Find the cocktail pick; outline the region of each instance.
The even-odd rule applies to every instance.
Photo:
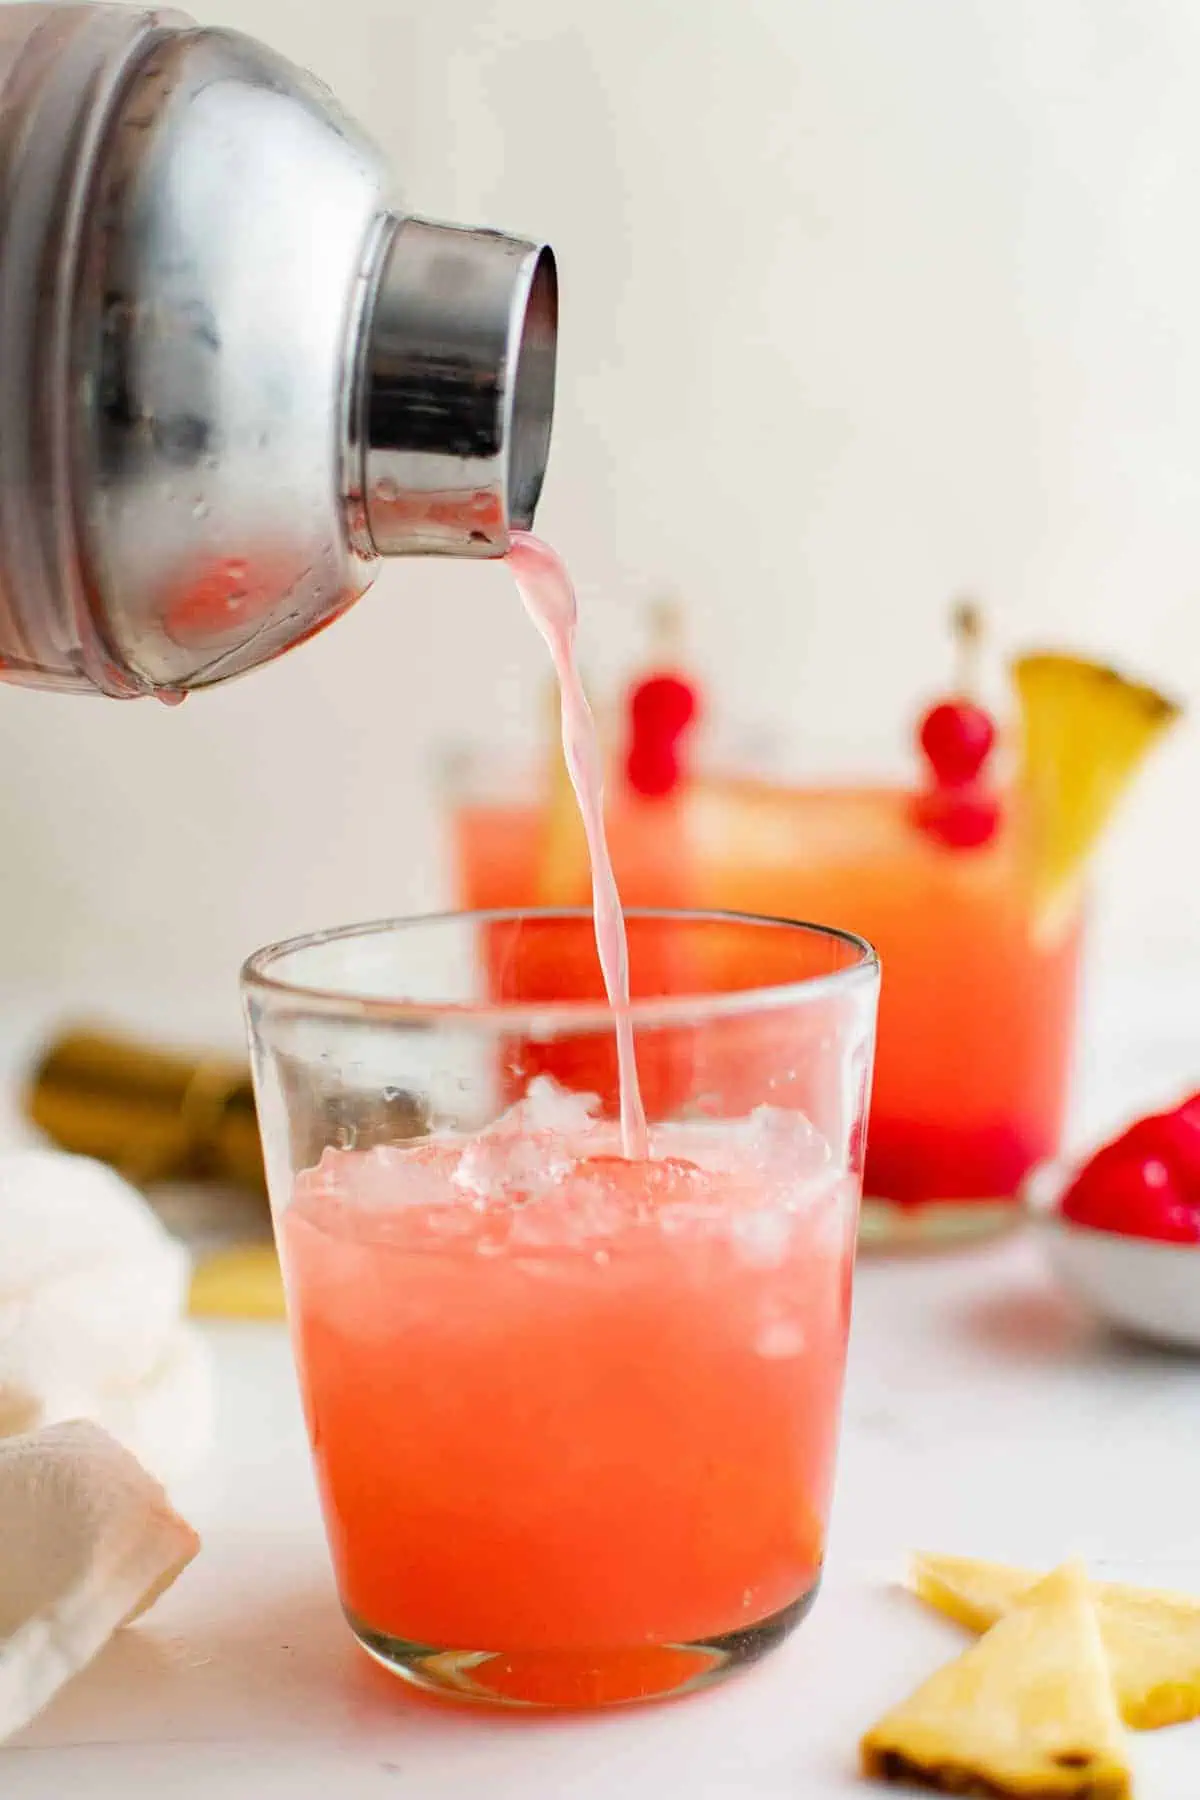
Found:
[[[997,738],[995,721],[978,699],[979,663],[983,634],[982,613],[975,602],[964,598],[955,604],[952,615],[957,667],[956,690],[927,709],[918,723],[918,743],[928,771],[926,785],[916,804],[916,819],[922,830],[949,849],[975,849],[989,842],[997,831],[1001,816],[999,799],[988,784],[987,774]]]

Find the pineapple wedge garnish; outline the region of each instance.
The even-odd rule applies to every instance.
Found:
[[[275,1250],[270,1244],[248,1244],[217,1251],[199,1261],[193,1274],[189,1298],[189,1310],[195,1316],[252,1319],[282,1319],[285,1315],[284,1295],[279,1265]]]
[[[1144,1731],[1200,1718],[1200,1599],[1117,1583],[1092,1582],[1092,1591],[1118,1706],[1127,1725]],[[1021,1602],[1042,1577],[1031,1570],[960,1557],[918,1553],[912,1560],[910,1580],[914,1591],[931,1606],[971,1630],[984,1632]]]
[[[1098,1623],[1085,1572],[1069,1563],[1039,1584],[960,1658],[937,1671],[911,1698],[888,1714],[862,1741],[863,1773],[888,1782],[916,1784],[942,1792],[1018,1796],[1028,1800],[1128,1800],[1130,1777]]]
[[[1022,723],[1022,784],[1032,832],[1035,897],[1040,918],[1051,924],[1071,911],[1085,867],[1120,798],[1158,738],[1180,714],[1180,706],[1154,689],[1130,680],[1111,668],[1069,654],[1040,653],[1021,656],[1012,666]]]

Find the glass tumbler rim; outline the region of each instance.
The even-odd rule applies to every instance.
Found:
[[[262,946],[244,961],[239,977],[244,998],[298,1004],[309,1014],[403,1025],[468,1024],[505,1031],[526,1029],[553,1036],[566,1029],[585,1032],[611,1029],[614,1009],[605,998],[493,1001],[417,1000],[400,995],[359,994],[345,988],[293,979],[275,972],[275,965],[309,950],[376,937],[397,936],[449,924],[481,925],[544,921],[593,921],[591,908],[519,906],[477,909],[448,909],[352,923],[302,934]],[[635,1027],[671,1026],[823,1001],[833,994],[871,987],[879,979],[879,954],[866,939],[845,929],[812,921],[733,910],[635,906],[623,908],[626,921],[677,922],[682,925],[746,926],[839,943],[855,955],[843,968],[762,985],[632,998],[627,1013]]]

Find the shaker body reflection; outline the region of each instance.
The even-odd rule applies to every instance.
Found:
[[[0,676],[33,686],[171,699],[257,666],[318,631],[364,592],[382,554],[504,555],[510,530],[531,524],[548,453],[556,346],[556,271],[547,248],[492,232],[432,224],[394,211],[385,161],[318,83],[250,37],[194,25],[181,14],[109,4],[0,7]]]

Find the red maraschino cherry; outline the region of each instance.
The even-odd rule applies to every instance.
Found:
[[[972,783],[978,778],[995,744],[996,729],[990,714],[975,702],[965,698],[940,702],[928,710],[919,724],[919,744],[939,786],[957,787]]]
[[[986,767],[996,743],[996,725],[987,710],[970,697],[982,628],[976,607],[965,601],[955,609],[954,628],[959,647],[959,693],[932,705],[918,723],[918,743],[929,770],[929,782],[914,804],[914,817],[920,829],[950,849],[975,849],[989,842],[999,827],[1002,812],[998,798],[986,785]]]
[[[632,790],[643,798],[664,799],[675,790],[683,776],[680,742],[699,710],[695,691],[683,678],[671,673],[659,673],[642,680],[634,689],[630,699],[630,739],[626,759],[626,776]]]
[[[627,781],[633,792],[646,799],[662,799],[674,792],[684,775],[682,743],[699,714],[699,699],[695,685],[675,669],[668,667],[655,670],[635,684],[629,698],[629,735],[625,766]],[[659,609],[655,628],[664,648],[673,648],[678,635],[678,621],[675,609],[664,605]]]
[[[1175,1110],[1150,1116],[1138,1122],[1125,1133],[1123,1141],[1146,1153],[1159,1156],[1167,1165],[1188,1194],[1200,1201],[1200,1109],[1193,1109],[1193,1102],[1186,1102]]]
[[[1144,1117],[1100,1151],[1083,1167],[1061,1201],[1060,1210],[1065,1218],[1090,1228],[1163,1242],[1200,1244],[1200,1096],[1195,1096],[1173,1111]]]
[[[1175,1110],[1175,1116],[1184,1120],[1200,1134],[1200,1092],[1197,1092],[1180,1104]]]
[[[695,718],[697,710],[697,697],[692,684],[674,672],[651,674],[636,685],[631,696],[630,711],[634,734],[679,736]]]
[[[1188,1202],[1166,1164],[1159,1158],[1114,1145],[1111,1155],[1102,1155],[1082,1172],[1064,1198],[1060,1209],[1065,1218],[1096,1230],[1163,1242],[1200,1243],[1200,1207]]]
[[[973,786],[968,789],[935,787],[917,796],[914,809],[914,817],[921,828],[949,848],[964,849],[980,847],[990,841],[998,828],[1001,810],[998,797],[986,790]]]
[[[626,761],[626,777],[631,790],[643,799],[658,799],[668,797],[679,784],[682,774],[681,761],[673,740],[659,740],[651,743],[633,744],[628,751]]]

